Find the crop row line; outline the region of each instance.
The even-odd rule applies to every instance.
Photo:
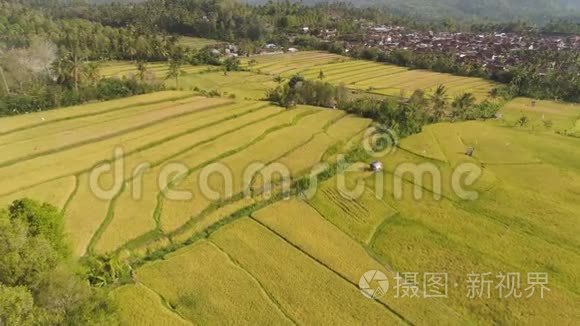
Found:
[[[151,287],[146,284],[142,281],[138,281],[138,285],[139,284],[145,287],[153,293],[158,296],[161,302],[163,307],[169,312],[175,315],[180,319],[188,323],[193,325],[191,321],[183,316],[175,309],[170,305],[168,300],[161,294],[156,291]]]
[[[131,176],[125,180],[119,192],[111,199],[106,217],[93,236],[89,244],[87,251],[91,252],[98,241],[110,224],[114,217],[114,210],[116,201],[121,195],[125,189],[127,183],[134,179],[137,176]],[[216,136],[217,137],[198,142],[180,151],[151,164],[150,168],[154,168],[164,163],[197,147],[202,146],[218,138],[222,137],[239,129],[240,128],[234,128]],[[242,113],[244,114],[231,116],[222,121],[215,122],[219,123],[239,117],[250,113],[250,111],[257,111],[267,106],[268,105],[263,105],[255,109]],[[284,112],[282,111],[260,119],[252,121],[243,126],[248,126],[271,118]],[[156,225],[156,231],[159,232],[159,222],[157,214],[158,208],[156,207],[154,211],[154,218]],[[206,128],[215,124],[214,122],[200,129]]]
[[[44,126],[50,124],[63,121],[72,120],[79,118],[101,115],[107,113],[114,111],[121,110],[128,108],[137,107],[156,104],[161,103],[168,101],[172,101],[173,102],[192,97],[194,97],[193,93],[181,96],[153,101],[134,104],[130,104],[101,111],[98,112],[81,114],[74,116],[69,116],[62,118],[52,120],[35,124],[29,125],[3,132],[0,132],[0,136],[2,136],[21,131],[36,128],[40,126]]]
[[[287,244],[291,246],[309,258],[337,276],[347,283],[353,287],[358,291],[360,287],[355,282],[351,281],[348,277],[337,271],[333,269],[333,268],[316,257],[303,249],[299,246],[291,241],[275,230],[266,225],[254,217],[255,216],[250,215],[249,218],[265,229],[279,238]],[[387,304],[375,298],[372,298],[373,301],[377,303],[400,319],[403,322],[409,325],[413,325],[413,323],[396,310]]]
[[[242,113],[229,116],[223,119],[189,129],[169,136],[147,144],[130,151],[124,153],[123,158],[125,158],[131,155],[147,150],[183,136],[206,128],[211,127],[230,120],[255,112],[263,108],[268,106],[268,104],[264,104],[256,108],[246,111]],[[113,163],[115,159],[106,159],[99,161],[87,168],[67,173],[23,187],[17,189],[7,193],[0,194],[0,197],[21,191],[52,181],[71,175],[80,174],[89,172],[99,165],[106,163]]]
[[[357,214],[357,211],[363,214],[368,213],[368,210],[362,210],[357,206],[351,207],[346,203],[339,199],[342,198],[347,199],[344,196],[333,190],[326,189],[322,191],[328,200],[332,202],[346,214],[351,217],[355,220],[360,222],[364,222],[364,218],[361,214]],[[349,202],[355,203],[357,202],[349,198]]]
[[[223,153],[205,162],[201,163],[194,167],[189,169],[187,172],[179,176],[175,177],[173,182],[169,183],[165,188],[160,190],[157,196],[157,203],[153,217],[159,228],[161,214],[163,207],[163,198],[166,190],[175,185],[179,181],[188,177],[193,173],[207,165],[214,163],[240,152],[261,141],[267,137],[267,135],[276,131],[296,125],[299,121],[299,120],[308,115],[317,113],[315,111],[306,111],[296,116],[292,122],[272,127],[266,130],[259,136],[253,140],[239,147]],[[190,220],[195,219],[194,215]],[[189,224],[188,220],[185,225]],[[251,125],[249,124],[245,126]]]
[[[159,123],[169,121],[189,115],[198,113],[202,111],[210,110],[225,104],[223,103],[209,106],[202,109],[191,112],[184,112],[174,115],[166,117],[140,125],[135,126],[109,134],[84,140],[76,143],[54,148],[52,149],[24,156],[19,158],[6,161],[0,163],[0,168],[27,161],[36,158],[47,155],[55,154],[66,150],[74,148],[117,137],[118,136],[135,131],[141,130]]]
[[[39,138],[44,138],[65,133],[69,133],[79,129],[83,129],[89,127],[94,127],[100,125],[105,125],[108,123],[124,119],[133,118],[144,113],[150,113],[154,111],[159,111],[178,105],[183,105],[192,103],[192,101],[173,101],[169,104],[158,107],[151,105],[151,107],[132,112],[123,112],[125,115],[117,114],[104,120],[102,116],[96,121],[91,121],[85,125],[81,124],[81,125],[76,124],[70,127],[60,128],[51,132],[47,132],[44,129],[41,135],[37,134],[25,138],[21,138],[15,141],[4,141],[0,142],[0,145],[12,145],[33,140]],[[142,106],[134,106],[118,111],[129,111],[132,109],[138,109]],[[194,99],[192,97],[188,99]]]
[[[251,273],[244,268],[243,267],[240,262],[230,255],[227,251],[222,248],[217,244],[209,239],[206,241],[213,246],[219,251],[225,255],[232,263],[232,264],[238,268],[243,272],[252,280],[257,283],[259,288],[274,306],[276,306],[279,311],[291,322],[295,325],[298,325],[298,322],[290,316],[290,314],[285,310],[277,299],[267,291],[261,281]]]
[[[294,181],[291,186],[289,191],[282,191],[273,193],[271,197],[257,202],[253,204],[240,209],[210,226],[202,231],[196,233],[188,239],[177,243],[173,242],[168,246],[150,253],[143,257],[137,259],[132,263],[136,266],[140,266],[149,261],[153,261],[158,259],[162,259],[165,255],[173,252],[185,246],[190,245],[201,239],[207,239],[209,236],[222,227],[240,218],[245,217],[256,211],[290,196],[300,194],[302,191],[299,186],[302,181],[308,180],[308,178],[304,178],[299,180]],[[327,173],[323,172],[319,173],[317,177],[320,182],[326,181],[335,175],[339,164],[334,164],[330,168]],[[191,218],[184,226],[168,235],[170,237],[185,232],[186,228],[198,215]],[[230,202],[234,202],[244,194],[242,193],[233,196],[229,201],[227,200],[220,203],[216,203],[217,209],[219,204],[226,205]],[[208,207],[207,214],[211,213]]]

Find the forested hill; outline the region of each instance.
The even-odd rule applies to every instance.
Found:
[[[428,19],[439,19],[450,17],[462,20],[500,20],[504,21],[522,19],[529,20],[540,23],[546,22],[552,19],[562,18],[580,22],[580,1],[576,0],[344,0],[358,6],[370,6],[377,5],[386,6],[395,13],[403,15],[412,16]],[[326,0],[302,0],[302,4],[314,4],[328,2],[333,2]],[[244,0],[249,3],[259,4],[267,2],[267,0]]]

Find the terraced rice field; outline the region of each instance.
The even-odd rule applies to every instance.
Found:
[[[313,166],[334,160],[346,148],[358,143],[371,121],[347,115],[340,111],[303,106],[288,111],[260,101],[200,97],[191,92],[169,91],[112,101],[0,119],[0,179],[0,202],[4,207],[16,198],[30,197],[53,204],[64,211],[67,231],[76,256],[91,254],[111,254],[126,259],[159,257],[160,250],[167,254],[134,270],[133,282],[113,290],[123,325],[236,324],[395,324],[416,325],[439,324],[567,324],[578,315],[580,254],[579,248],[580,138],[573,137],[578,123],[578,107],[539,100],[533,108],[528,99],[517,99],[507,105],[498,120],[435,124],[425,127],[422,133],[403,139],[395,151],[379,159],[386,166],[383,175],[366,171],[368,162],[353,162],[348,171],[323,181],[311,198],[306,192],[284,200],[263,196],[265,180],[283,185],[282,170],[294,181],[307,175]],[[548,272],[550,290],[543,298],[499,298],[494,287],[490,298],[467,298],[467,274],[520,272],[524,292],[527,272]],[[304,69],[303,75],[315,77],[323,64],[327,79],[360,78],[349,69],[365,69],[378,64],[340,59],[332,55],[305,53],[285,56]],[[419,296],[424,295],[423,272],[448,273],[448,296],[443,298],[397,297],[396,272],[418,272]],[[383,272],[391,282],[386,296],[369,300],[359,292],[359,278],[370,269]],[[452,183],[455,167],[469,162],[469,171],[480,170],[480,176],[463,190],[478,192],[476,200],[465,200]],[[104,161],[123,164],[117,178],[110,172],[91,180],[92,169]],[[441,184],[432,176],[415,176],[426,162],[442,175]],[[278,71],[275,57],[269,57],[251,68]],[[110,195],[100,199],[90,185],[97,182],[105,191],[114,188],[116,179],[122,180]],[[168,183],[159,182],[159,174],[177,163],[184,167],[167,176]],[[411,73],[420,79],[422,72],[386,66],[393,75]],[[192,198],[171,198],[176,191],[192,191]],[[514,123],[523,114],[530,118],[529,125],[521,127]],[[271,80],[272,76],[244,71],[243,75]],[[238,77],[203,74],[213,81]],[[464,155],[466,147],[476,148],[472,158]],[[248,165],[261,174],[244,175]],[[120,157],[114,156],[115,147],[123,149]],[[553,121],[549,129],[541,120]],[[241,89],[231,83],[233,93]],[[207,87],[221,87],[222,81]],[[423,197],[415,198],[417,188]]]
[[[580,137],[580,105],[568,103],[559,103],[552,101],[543,101],[524,98],[517,98],[509,103],[502,109],[503,119],[507,125],[511,126],[516,125],[518,120],[523,116],[527,117],[529,121],[525,128],[532,130],[539,131],[557,132],[566,135]]]
[[[317,79],[322,70],[324,76],[324,80],[336,84],[343,84],[351,89],[380,95],[395,96],[404,95],[408,96],[417,89],[422,89],[428,93],[432,92],[440,85],[447,87],[449,95],[453,96],[467,92],[471,92],[479,99],[485,99],[492,88],[497,87],[494,83],[481,79],[457,76],[421,70],[412,70],[391,65],[359,60],[352,60],[348,58],[315,52],[302,52],[277,55],[256,56],[246,60],[246,67],[250,70],[275,76],[280,75],[287,78],[299,74],[309,79]],[[248,64],[250,60],[257,61],[252,65]]]
[[[209,91],[215,90],[224,95],[233,96],[239,99],[262,99],[268,89],[276,87],[275,77],[280,76],[287,79],[294,75],[299,74],[309,79],[318,79],[321,70],[324,74],[324,80],[337,85],[342,84],[354,91],[376,95],[393,97],[410,96],[416,89],[422,89],[428,94],[432,92],[440,85],[447,86],[449,96],[459,95],[466,92],[472,93],[480,100],[487,98],[490,90],[498,85],[482,79],[457,76],[421,70],[411,70],[407,68],[367,61],[357,60],[342,56],[322,52],[308,51],[304,52],[255,56],[242,60],[242,67],[247,71],[223,73],[218,67],[198,66],[184,66],[181,87],[187,90],[199,89]],[[136,65],[128,62],[110,62],[100,68],[101,75],[108,77],[134,76],[137,72]],[[164,80],[168,70],[167,63],[154,63],[148,65],[148,72],[171,88],[176,86],[174,79]]]
[[[322,159],[321,152],[364,129],[371,121],[344,116],[343,112],[309,107],[286,110],[261,102],[201,98],[187,92],[163,92],[134,98],[102,103],[102,107],[91,104],[74,109],[64,109],[68,116],[56,110],[0,120],[0,126],[5,126],[5,132],[0,138],[0,146],[6,155],[0,158],[0,183],[2,187],[0,203],[8,204],[14,199],[29,196],[51,203],[65,211],[66,228],[78,256],[88,252],[107,253],[116,251],[128,245],[137,251],[159,240],[172,238],[186,240],[184,234],[192,236],[232,213],[225,206],[222,212],[209,212],[217,199],[205,198],[197,182],[201,168],[218,161],[231,169],[234,182],[232,196],[242,193],[252,183],[245,184],[242,179],[245,166],[260,161],[266,170],[271,162],[280,159],[287,163],[294,177],[300,176]],[[163,194],[166,186],[160,187],[159,176],[167,167],[178,162],[188,169],[182,180],[171,187],[195,191],[194,198],[185,202],[167,200]],[[91,179],[92,168],[105,161],[110,161],[119,168],[118,175],[106,173],[97,179]],[[105,191],[120,185],[104,198],[97,196],[91,184],[97,182]],[[252,204],[254,200],[241,200],[231,206],[237,209]],[[220,191],[221,184],[212,177],[208,180],[212,189]],[[116,149],[120,149],[119,157],[114,155]],[[189,223],[193,218],[200,223]],[[301,161],[302,156],[310,158]]]
[[[101,76],[106,77],[117,77],[117,78],[137,76],[138,72],[136,63],[122,61],[106,62],[98,68]],[[147,71],[146,74],[151,76],[160,80],[164,80],[168,74],[169,66],[166,62],[157,62],[155,63],[150,63],[146,64]],[[184,74],[193,74],[203,72],[207,72],[208,70],[215,69],[215,67],[201,65],[199,66],[192,66],[189,65],[181,67]]]
[[[181,89],[192,91],[215,91],[225,97],[234,97],[238,99],[258,100],[264,98],[267,90],[276,86],[277,84],[272,77],[244,71],[224,73],[220,67],[212,66],[198,66],[184,65],[181,70],[183,74],[180,80],[180,85]],[[138,75],[136,64],[129,62],[109,62],[102,65],[99,70],[102,77],[128,78]],[[176,83],[174,78],[167,79],[168,69],[168,63],[148,63],[146,77],[165,84],[168,88],[176,88]]]

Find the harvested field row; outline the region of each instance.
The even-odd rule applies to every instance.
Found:
[[[20,142],[13,142],[0,146],[0,150],[6,154],[5,160],[0,160],[0,167],[24,161],[28,159],[56,153],[100,141],[106,140],[167,121],[174,121],[181,117],[191,117],[204,110],[211,109],[199,98],[193,98],[187,101],[162,105],[157,105],[153,107],[143,107],[142,111],[131,112],[125,117],[108,121],[106,116],[103,120],[98,120],[80,129],[58,133],[48,136],[42,137],[42,140],[33,139]],[[34,132],[42,132],[42,128]]]
[[[428,93],[434,90],[437,86],[442,85],[447,87],[450,95],[454,96],[466,92],[471,92],[480,100],[486,98],[490,89],[495,87],[494,83],[479,78],[469,78],[421,70],[410,70],[406,68],[385,64],[355,60],[345,57],[346,62],[325,62],[317,52],[304,52],[295,54],[271,55],[278,58],[278,63],[272,58],[266,61],[258,57],[253,58],[258,61],[258,65],[250,67],[254,71],[259,70],[263,73],[274,74],[281,74],[287,78],[298,73],[310,79],[316,79],[321,71],[324,73],[324,80],[337,84],[343,83],[349,87],[382,95],[397,96],[402,92],[411,93],[417,89],[423,89]],[[312,60],[308,62],[309,54]],[[335,61],[340,60],[335,57]]]
[[[382,324],[403,324],[401,320],[380,304],[361,295],[357,287],[347,282],[339,276],[283,240],[259,224],[249,219],[242,219],[222,228],[211,236],[210,240],[226,253],[261,284],[264,290],[277,301],[280,307],[298,324],[355,324],[359,323]]]
[[[89,116],[74,119],[59,121],[55,121],[49,124],[38,126],[34,128],[11,133],[0,137],[0,146],[9,144],[11,145],[33,141],[41,142],[45,137],[59,135],[64,138],[67,135],[79,133],[85,128],[96,128],[100,124],[105,124],[141,114],[143,114],[172,107],[190,103],[201,100],[200,98],[191,96],[187,98],[181,99],[174,101],[167,101],[159,103],[136,106]]]
[[[117,137],[100,141],[83,146],[43,156],[41,160],[35,159],[16,164],[4,169],[0,170],[0,183],[7,194],[11,192],[65,175],[76,174],[88,170],[98,162],[109,159],[112,155],[114,148],[122,148],[125,155],[130,155],[179,137],[201,128],[205,128],[239,116],[236,112],[232,113],[225,110],[224,114],[209,115],[190,124],[183,123],[182,119],[187,119],[187,117],[179,117],[171,121],[160,122],[139,130],[133,131]],[[220,99],[205,99],[196,105],[208,107],[222,107],[230,102]],[[182,126],[173,134],[167,134],[168,127],[175,123]],[[15,173],[21,176],[18,180],[7,181]],[[241,109],[249,104],[238,104]],[[68,162],[67,166],[62,166],[62,162]]]
[[[136,76],[139,72],[135,64],[128,62],[121,62],[119,63],[108,64],[101,68],[99,70],[100,75],[107,78],[115,77],[119,78],[124,77]],[[166,77],[169,71],[169,65],[166,63],[155,63],[151,64],[147,64],[145,74],[155,76],[153,77],[162,79]],[[187,74],[193,74],[205,72],[216,68],[204,65],[198,66],[189,66],[187,65],[182,67],[182,71]]]
[[[224,193],[224,178],[216,174],[210,175],[207,181],[207,186],[212,190],[218,192],[223,199],[242,192],[247,186],[243,185],[250,180],[244,180],[244,172],[247,168],[256,163],[266,163],[286,153],[290,149],[303,144],[314,134],[315,130],[320,130],[326,122],[335,118],[336,112],[329,110],[321,110],[317,113],[302,118],[293,125],[262,135],[263,132],[257,133],[253,131],[257,141],[242,151],[220,159],[219,164],[224,169],[233,177],[232,184],[227,188],[231,188],[231,192]],[[193,190],[194,198],[190,201],[185,202],[167,201],[163,204],[162,225],[164,229],[172,230],[182,225],[192,216],[199,214],[211,201],[203,195],[199,180],[199,172],[195,172],[182,181],[178,186],[179,190]],[[281,142],[285,143],[281,147]],[[221,153],[226,152],[222,149]]]
[[[253,217],[261,223],[309,255],[314,257],[330,269],[339,274],[353,284],[358,284],[361,275],[370,270],[380,270],[390,278],[394,277],[394,273],[370,256],[366,249],[319,215],[314,209],[304,202],[297,200],[290,200],[277,203],[255,213]],[[380,301],[399,313],[414,324],[434,323],[462,323],[461,319],[456,316],[450,308],[445,305],[443,300],[414,300],[410,298],[394,298],[391,294],[381,298]]]
[[[47,124],[57,121],[68,120],[87,116],[100,114],[115,110],[119,110],[135,106],[158,103],[192,96],[191,92],[171,91],[165,91],[151,94],[140,95],[122,99],[96,103],[75,106],[54,110],[33,113],[0,119],[0,135],[15,131]]]
[[[271,108],[262,110],[225,122],[220,125],[223,129],[206,129],[186,135],[163,145],[141,152],[136,156],[131,156],[131,159],[124,164],[129,167],[135,167],[144,162],[153,162],[150,170],[144,170],[142,174],[134,180],[131,174],[125,174],[126,186],[115,199],[110,209],[111,219],[104,227],[95,248],[96,252],[109,252],[138,237],[157,228],[159,221],[155,221],[154,217],[157,204],[157,196],[160,191],[159,180],[161,173],[168,165],[179,162],[186,167],[193,167],[214,160],[210,153],[203,151],[208,145],[219,142],[231,135],[237,135],[238,130],[243,127],[248,128],[276,118],[280,112],[276,109]],[[148,158],[151,159],[167,153],[171,150],[173,144],[177,145],[190,144],[185,150],[176,151],[171,155],[156,161],[144,161]],[[204,162],[191,159],[193,155],[206,160]],[[128,224],[135,225],[128,229],[123,227]],[[135,196],[135,192],[140,192],[140,196]],[[247,141],[244,137],[240,140]],[[171,157],[171,162],[165,163],[170,159]]]

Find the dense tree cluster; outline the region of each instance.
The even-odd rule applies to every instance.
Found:
[[[80,19],[56,20],[38,10],[12,2],[1,2],[0,7],[0,116],[17,114],[76,104],[91,100],[103,100],[139,94],[160,89],[160,84],[145,83],[138,80],[124,80],[102,79],[98,72],[98,60],[115,59],[127,59],[160,60],[176,55],[185,56],[186,51],[179,47],[175,38],[159,35],[137,33],[134,28],[114,28]]]
[[[47,204],[40,204],[31,200],[25,199],[16,201],[6,210],[0,210],[0,325],[111,325],[116,323],[114,306],[109,300],[104,292],[91,287],[82,268],[71,262],[70,251],[63,232],[63,215],[58,209]]]
[[[450,98],[445,87],[440,85],[430,96],[421,90],[417,90],[408,98],[391,99],[383,97],[378,98],[369,96],[352,95],[344,86],[335,86],[323,81],[324,75],[322,70],[318,80],[306,80],[300,76],[293,76],[285,84],[281,78],[277,76],[276,81],[283,84],[274,89],[269,90],[266,95],[267,99],[279,105],[289,108],[299,104],[313,105],[344,110],[352,114],[371,119],[385,128],[395,131],[399,136],[403,137],[420,132],[425,124],[447,121],[452,121],[486,119],[493,118],[500,108],[502,100],[497,98],[495,93],[490,94],[490,98],[478,103],[472,93],[466,93]]]

